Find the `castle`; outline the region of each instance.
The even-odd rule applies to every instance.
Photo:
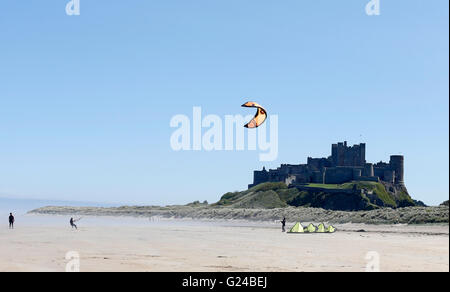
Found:
[[[308,157],[307,164],[301,164],[295,165],[287,164],[283,164],[276,169],[272,169],[267,171],[264,167],[262,171],[254,171],[254,178],[253,183],[248,186],[250,188],[264,182],[284,182],[288,185],[313,183],[324,184],[340,184],[352,181],[368,181],[381,182],[394,188],[400,187],[404,187],[404,157],[400,155],[391,155],[389,163],[381,162],[375,164],[367,163],[365,159],[366,147],[365,143],[351,146],[347,146],[347,141],[335,144],[332,144],[331,155],[327,158],[314,158]]]

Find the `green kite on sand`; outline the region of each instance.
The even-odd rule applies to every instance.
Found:
[[[325,224],[321,223],[318,227],[314,226],[311,222],[307,227],[303,227],[301,223],[297,222],[287,233],[296,233],[294,234],[303,233],[303,234],[310,233],[334,233],[336,230],[336,228],[330,225],[327,229],[325,226]]]
[[[321,225],[320,223],[317,229],[317,233],[325,233],[326,231],[325,226],[322,222]]]
[[[330,225],[327,229],[326,232],[329,233],[334,233],[336,231],[336,227],[335,229],[334,227]]]
[[[311,223],[305,228],[305,232],[310,233],[315,233],[317,229],[316,226],[315,226]]]
[[[290,233],[304,233],[304,227],[300,224],[302,223],[298,222],[287,232]]]

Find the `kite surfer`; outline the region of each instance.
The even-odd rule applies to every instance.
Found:
[[[285,232],[286,220],[285,216],[281,222],[282,224],[282,232]]]
[[[76,221],[80,221],[78,220],[74,220],[72,217],[70,220],[70,224],[72,228],[73,230],[73,228],[77,229],[77,225],[75,223]]]
[[[14,225],[15,219],[12,213],[10,213],[9,220],[9,229],[14,229]]]

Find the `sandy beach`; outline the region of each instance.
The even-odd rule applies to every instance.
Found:
[[[334,234],[289,235],[281,232],[279,225],[274,222],[263,223],[230,221],[157,220],[125,218],[84,218],[80,221],[78,230],[72,230],[68,225],[67,218],[60,216],[28,216],[13,230],[2,228],[0,232],[0,271],[65,271],[67,261],[65,257],[67,252],[74,251],[80,255],[80,271],[256,271],[365,271],[368,260],[365,258],[370,251],[379,254],[380,271],[449,271],[449,225],[365,225],[349,224],[337,225],[339,231]]]

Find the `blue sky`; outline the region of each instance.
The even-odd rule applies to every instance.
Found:
[[[244,189],[252,180],[252,169],[274,167],[282,163],[305,163],[307,156],[321,157],[330,155],[331,143],[346,140],[351,143],[367,142],[367,161],[388,161],[391,154],[403,154],[405,158],[405,182],[412,196],[429,204],[437,204],[448,199],[449,177],[449,92],[448,1],[399,0],[391,1],[381,0],[381,15],[368,17],[365,13],[366,0],[327,1],[219,0],[112,1],[100,0],[81,0],[81,15],[68,17],[65,13],[66,0],[39,1],[9,0],[1,3],[0,16],[0,196],[142,204],[164,204],[185,203],[199,199],[214,202],[225,192]],[[239,106],[250,98],[264,105],[270,113],[279,115],[279,156],[275,162],[261,163],[256,151],[202,152],[171,151],[169,120],[176,114],[191,114],[193,106],[201,106],[205,114],[249,114]]]

